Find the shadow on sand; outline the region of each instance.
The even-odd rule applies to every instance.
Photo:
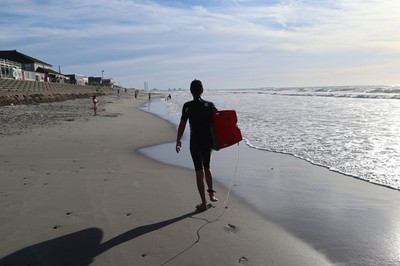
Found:
[[[70,265],[81,266],[88,265],[93,261],[95,257],[108,250],[123,243],[134,239],[142,235],[155,231],[196,214],[196,212],[191,212],[175,218],[148,225],[140,226],[121,234],[101,244],[103,232],[100,228],[89,228],[57,238],[43,242],[24,248],[1,259],[0,260],[0,266],[27,265],[33,266],[36,265]]]

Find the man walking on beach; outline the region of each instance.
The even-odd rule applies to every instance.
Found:
[[[212,175],[210,167],[212,140],[211,131],[211,120],[212,112],[217,110],[212,102],[206,101],[201,98],[203,91],[203,86],[201,80],[193,80],[190,85],[190,90],[193,97],[193,101],[186,102],[183,106],[181,120],[178,128],[176,144],[176,152],[179,153],[181,146],[181,140],[186,126],[187,120],[189,120],[190,130],[190,151],[194,165],[196,176],[197,186],[202,202],[195,207],[199,210],[204,212],[208,207],[205,195],[205,191],[204,178],[206,181],[210,200],[214,202],[218,200],[214,195]]]

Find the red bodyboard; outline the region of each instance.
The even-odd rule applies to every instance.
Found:
[[[240,130],[237,125],[237,116],[235,110],[224,110],[220,111],[214,111],[212,114],[212,124],[211,128],[213,140],[213,150],[219,150],[228,147],[241,141],[242,139],[242,135]]]

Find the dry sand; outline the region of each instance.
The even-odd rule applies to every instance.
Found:
[[[222,213],[221,202],[202,214],[193,211],[199,200],[193,171],[167,165],[153,161],[139,154],[137,150],[142,147],[173,141],[176,133],[175,126],[137,108],[147,100],[146,94],[138,100],[122,95],[100,97],[99,116],[92,116],[89,98],[45,105],[0,107],[2,128],[0,139],[0,265],[258,265],[330,265],[326,259],[306,244],[270,222],[232,195],[228,209],[218,220],[214,219]],[[217,191],[224,193],[227,189],[216,186]]]

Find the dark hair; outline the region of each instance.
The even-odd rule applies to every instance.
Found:
[[[200,97],[203,92],[203,86],[201,81],[196,79],[192,81],[190,85],[190,90],[193,96],[196,97]]]

